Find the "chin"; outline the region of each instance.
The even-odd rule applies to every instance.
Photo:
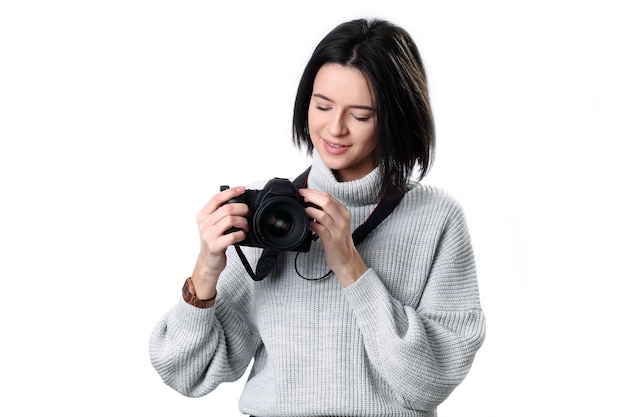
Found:
[[[340,170],[344,168],[345,168],[346,163],[342,161],[337,161],[338,157],[324,154],[325,153],[319,153],[321,159],[328,168],[332,170]]]

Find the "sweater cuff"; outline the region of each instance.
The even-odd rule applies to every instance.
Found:
[[[344,288],[344,295],[358,316],[376,316],[376,306],[387,303],[384,301],[389,300],[390,295],[387,289],[374,271],[370,267],[358,280],[348,287]]]
[[[215,306],[207,308],[198,308],[185,302],[181,295],[179,302],[175,307],[174,312],[175,321],[179,328],[192,332],[205,332],[206,330],[207,324],[211,323],[215,315]]]

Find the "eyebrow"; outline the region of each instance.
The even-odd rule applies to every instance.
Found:
[[[375,108],[369,106],[359,105],[352,105],[347,107],[354,108],[363,110],[374,111],[375,111]],[[315,97],[320,98],[324,100],[329,101],[334,103],[334,101],[320,93],[316,93],[312,96]]]

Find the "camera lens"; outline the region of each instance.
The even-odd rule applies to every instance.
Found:
[[[293,199],[282,197],[273,197],[260,206],[256,212],[253,221],[253,230],[258,240],[267,246],[279,250],[294,250],[304,241],[307,235],[308,227],[308,217],[301,204]]]
[[[282,211],[275,211],[271,216],[268,221],[267,228],[268,232],[273,236],[279,238],[286,236],[291,228],[292,224],[292,218],[288,212]]]

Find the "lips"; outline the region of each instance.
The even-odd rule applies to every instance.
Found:
[[[338,155],[342,154],[348,150],[350,146],[346,146],[328,141],[323,139],[324,147],[327,152],[334,155]]]

